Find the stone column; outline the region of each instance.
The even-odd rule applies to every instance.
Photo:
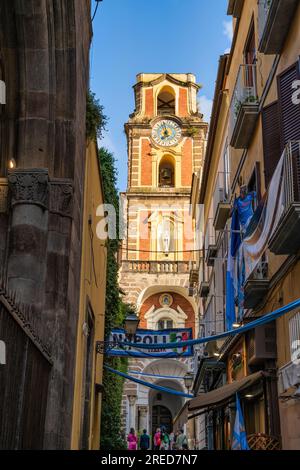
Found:
[[[16,293],[16,299],[27,305],[32,305],[35,309],[40,310],[42,305],[45,279],[45,261],[47,245],[48,213],[48,199],[49,184],[48,171],[45,169],[16,169],[8,173],[8,179],[10,198],[11,220],[11,226],[9,242],[7,273],[8,286],[11,291]]]
[[[150,432],[148,428],[148,407],[146,406],[143,406],[139,407],[139,418],[138,431],[141,432],[145,429],[146,429],[148,433]]]
[[[136,405],[135,407],[137,396],[135,395],[128,395],[129,408],[128,419],[128,430],[129,432],[130,428],[134,428],[135,430],[136,424]]]

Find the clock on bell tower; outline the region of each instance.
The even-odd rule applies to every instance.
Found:
[[[193,74],[139,74],[134,88],[135,98],[135,109],[125,126],[128,144],[128,185],[126,195],[127,213],[128,223],[135,219],[136,228],[132,238],[128,234],[125,249],[127,246],[126,259],[160,259],[175,260],[184,259],[187,246],[191,247],[191,241],[184,240],[183,210],[167,215],[161,210],[154,211],[153,206],[188,205],[193,173],[197,173],[202,166],[205,142],[208,127],[198,109],[197,94],[199,87]],[[146,209],[136,214],[131,213],[131,208],[142,204]],[[148,240],[141,237],[141,230],[150,230]],[[172,221],[167,236],[165,227],[167,217]]]
[[[159,332],[166,330],[175,336],[184,328],[183,335],[198,335],[198,309],[194,298],[190,293],[190,273],[196,270],[195,233],[189,207],[192,175],[202,169],[208,125],[204,122],[197,105],[197,94],[199,87],[193,74],[139,74],[134,88],[135,98],[135,109],[125,126],[128,145],[128,187],[123,196],[123,217],[126,234],[122,244],[122,261],[120,269],[120,287],[125,294],[125,301],[136,306],[140,322],[139,328]],[[153,390],[149,392],[129,382],[124,383],[122,407],[124,424],[127,433],[132,426],[138,429],[148,429],[153,433],[157,424],[162,424],[159,417],[162,408],[167,411],[170,429],[172,420],[182,407],[181,401],[161,392],[159,402]],[[130,370],[139,370],[147,374],[168,375],[170,370],[177,375],[185,375],[190,357],[158,358],[151,354],[139,357],[140,352],[135,352],[136,357],[132,357],[133,351],[128,361]],[[147,335],[147,341],[152,337]]]

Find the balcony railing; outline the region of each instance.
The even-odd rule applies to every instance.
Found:
[[[264,36],[266,25],[270,10],[272,2],[272,0],[259,0],[258,3],[258,24],[259,44],[259,49],[260,53],[265,51],[261,50],[262,46],[262,40]]]
[[[264,301],[265,297],[269,291],[269,286],[268,265],[267,261],[261,260],[255,269],[246,282],[244,288],[244,308],[249,309],[253,309],[257,307],[261,303]]]
[[[242,64],[240,66],[231,102],[230,109],[230,145],[235,148],[240,149],[247,148],[253,133],[258,115],[259,103],[257,88],[256,65]]]
[[[196,262],[192,261],[154,261],[132,260],[123,261],[123,270],[129,272],[145,273],[154,274],[174,273],[185,274],[189,274],[190,270],[193,269],[194,265],[196,266]]]
[[[281,441],[280,437],[272,436],[261,433],[255,433],[257,434],[252,434],[247,436],[247,438],[248,444],[251,450],[266,450],[268,451],[281,450]]]
[[[235,18],[240,18],[242,11],[244,3],[244,0],[229,0],[228,3],[227,15],[231,15]]]
[[[209,218],[207,222],[205,236],[205,249],[206,257],[205,255],[206,262],[208,266],[212,266],[214,265],[214,261],[217,254],[216,235],[215,229],[213,225],[213,219]]]
[[[208,296],[210,288],[209,284],[208,275],[208,269],[204,261],[203,257],[202,257],[200,262],[199,275],[199,295],[201,298],[205,298]]]
[[[227,219],[228,219],[231,207],[230,202],[230,174],[226,172],[218,172],[213,198],[214,216],[213,223],[215,230],[223,230],[226,224]]]
[[[297,253],[300,248],[300,239],[299,235],[300,227],[300,141],[290,141],[285,148],[283,158],[282,194],[282,214],[280,219],[269,242],[270,251],[276,254],[282,254],[289,255]]]
[[[268,54],[278,54],[280,53],[289,30],[291,22],[294,16],[295,10],[298,4],[298,0],[258,0],[258,18],[259,40],[259,45],[258,50],[263,53]]]

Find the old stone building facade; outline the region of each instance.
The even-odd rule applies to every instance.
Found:
[[[0,374],[1,401],[0,406],[0,449],[34,448],[68,449],[71,445],[75,369],[80,295],[82,234],[86,151],[86,132],[85,127],[86,99],[89,83],[89,51],[92,32],[89,0],[48,1],[44,0],[1,1],[0,8],[0,78],[1,82],[0,131],[0,337],[6,346],[6,365],[1,365]]]
[[[192,175],[202,167],[207,127],[198,109],[196,96],[199,88],[193,74],[139,74],[134,88],[136,108],[125,126],[128,143],[128,190],[122,195],[126,233],[122,247],[122,262],[120,272],[120,286],[126,294],[126,300],[136,305],[140,320],[140,328],[155,330],[175,328],[191,328],[194,336],[197,332],[197,317],[194,299],[188,295],[189,271],[194,262],[194,229],[189,209],[189,204]],[[133,427],[140,431],[146,428],[151,434],[156,425],[164,424],[171,429],[173,419],[181,408],[184,398],[159,393],[126,381],[124,388],[123,405],[122,411],[126,430]],[[190,358],[172,359],[130,358],[129,371],[141,372],[161,376],[172,375],[182,378],[190,367]],[[184,392],[184,382],[180,379],[171,381],[166,378],[149,378],[145,380]]]
[[[281,1],[269,0],[228,0],[228,14],[232,16],[234,37],[230,53],[220,57],[204,167],[200,184],[195,175],[192,196],[193,204],[204,204],[204,236],[203,255],[198,261],[199,281],[195,295],[202,318],[201,335],[205,337],[244,325],[286,306],[300,297],[298,280],[299,272],[299,209],[300,113],[299,84],[300,5],[298,0]],[[300,315],[298,307],[271,323],[229,336],[225,340],[210,342],[200,351],[194,386],[198,401],[195,406],[189,403],[189,418],[194,414],[197,448],[213,450],[232,449],[236,408],[236,392],[239,392],[249,447],[254,450],[267,449],[295,450],[300,448],[299,355],[300,333]],[[241,225],[234,227],[231,209],[241,195],[242,188],[254,196],[251,206],[254,213],[249,220],[249,229],[242,234]],[[233,306],[229,303],[231,271],[234,284]],[[236,248],[233,242],[235,232],[241,237],[240,248]],[[228,322],[231,313],[234,322]]]

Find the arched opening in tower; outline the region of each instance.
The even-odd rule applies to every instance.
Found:
[[[170,155],[165,155],[161,160],[159,166],[159,187],[174,187],[175,185],[175,178],[174,161],[173,157],[169,156]]]
[[[161,88],[163,89],[159,92],[157,99],[157,115],[161,116],[164,115],[175,115],[176,102],[175,99],[175,94],[174,90],[170,87],[166,86],[168,87]]]

